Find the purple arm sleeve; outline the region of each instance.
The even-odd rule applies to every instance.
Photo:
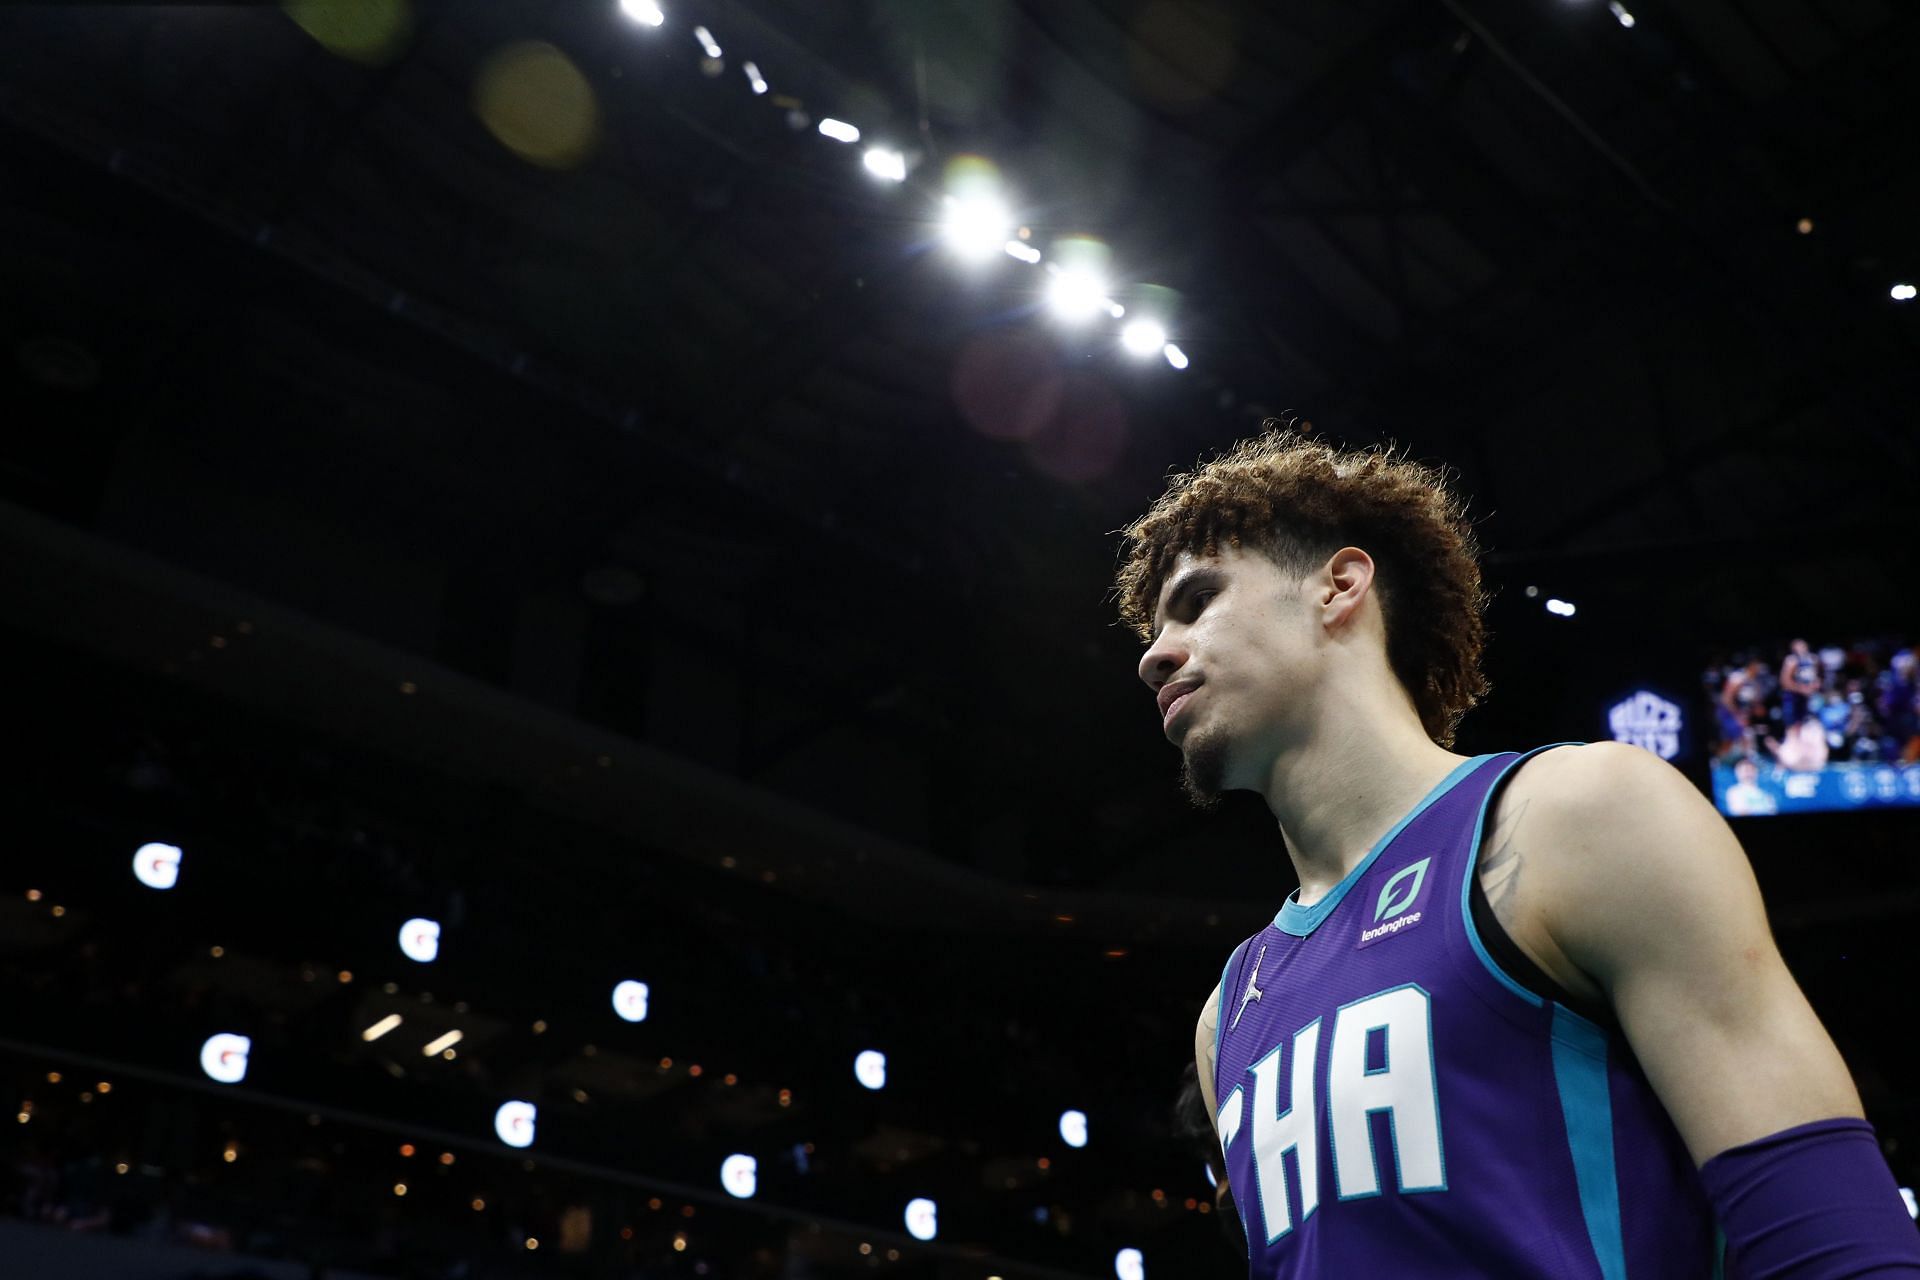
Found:
[[[1837,1118],[1796,1126],[1728,1150],[1707,1161],[1699,1171],[1725,1236],[1727,1273],[1731,1280],[1841,1280],[1859,1277],[1920,1278],[1920,1235],[1909,1215],[1870,1126],[1864,1119]]]

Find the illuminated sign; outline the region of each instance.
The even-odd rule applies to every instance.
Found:
[[[1678,705],[1650,691],[1640,689],[1609,709],[1607,715],[1609,731],[1614,740],[1642,747],[1670,762],[1680,753],[1683,727],[1682,710]]]

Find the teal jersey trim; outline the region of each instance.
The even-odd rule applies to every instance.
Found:
[[[1470,853],[1460,888],[1460,913],[1466,935],[1473,951],[1487,970],[1510,991],[1524,1001],[1536,1007],[1543,1006],[1543,998],[1518,982],[1495,962],[1486,948],[1474,921],[1470,903],[1470,894],[1479,863],[1478,857],[1485,823],[1502,780],[1527,759],[1558,746],[1585,745],[1578,742],[1562,742],[1537,747],[1521,755],[1507,765],[1489,788],[1481,804],[1474,828]]]
[[[1363,860],[1331,891],[1311,906],[1300,906],[1291,894],[1274,919],[1274,926],[1295,937],[1307,937],[1333,912],[1340,902],[1402,830],[1475,768],[1492,758],[1491,754],[1483,754],[1462,762],[1375,844]]]
[[[1582,1210],[1602,1280],[1626,1280],[1627,1276],[1610,1098],[1607,1036],[1601,1028],[1556,1002],[1552,1011],[1552,1061]]]

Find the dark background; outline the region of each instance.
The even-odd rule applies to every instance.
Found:
[[[1493,697],[1461,729],[1466,753],[1604,736],[1607,702],[1646,683],[1697,709],[1701,670],[1743,648],[1913,634],[1919,307],[1888,292],[1918,278],[1916,9],[1872,0],[1697,0],[1629,6],[1559,0],[1262,5],[1076,0],[669,4],[657,30],[602,2],[412,4],[396,38],[368,53],[326,47],[328,6],[10,5],[0,9],[0,509],[17,825],[5,876],[11,1056],[42,1162],[126,1162],[152,1202],[235,1182],[231,1199],[172,1212],[237,1223],[234,1246],[369,1268],[471,1266],[834,1274],[837,1267],[985,1276],[959,1249],[1094,1276],[1131,1244],[1155,1276],[1228,1272],[1198,1163],[1166,1121],[1196,1011],[1227,952],[1294,887],[1271,817],[1251,794],[1204,818],[1188,810],[1107,592],[1123,527],[1183,468],[1289,411],[1340,444],[1393,443],[1453,469],[1488,553]],[[1911,813],[1740,820],[1788,960],[1849,1057],[1903,1184],[1915,1178],[1912,1070],[1880,1001],[1905,989],[1916,902]],[[1111,323],[1066,330],[1041,311],[1036,270],[1003,257],[969,270],[939,244],[942,167],[963,152],[992,158],[1035,245],[1088,234],[1112,247],[1116,299],[1164,285],[1189,370],[1120,354]],[[598,113],[592,148],[560,167],[527,162],[490,133],[474,103],[492,62],[518,41],[547,41],[578,69]],[[373,1210],[277,1195],[277,1237],[252,1168],[301,1163],[333,1193],[361,1187],[393,1235],[348,1246],[321,1228]],[[394,998],[470,1036],[447,1065],[355,1034]],[[388,1196],[397,1142],[471,1141],[440,1202]],[[883,184],[809,125],[832,114],[911,154],[908,182]],[[245,1089],[207,1087],[196,1046],[228,1022],[257,1028]],[[539,1096],[541,1169],[499,1156],[492,1107]],[[157,896],[126,874],[144,839],[188,847],[180,890]],[[401,918],[440,913],[443,959],[423,971],[391,945]],[[728,1150],[760,1152],[760,1197],[726,1203],[716,1169]],[[522,1244],[588,1204],[592,1244],[557,1258]],[[653,984],[653,1017],[615,1023],[604,995],[621,976]],[[904,1237],[899,1210],[918,1193],[942,1205],[934,1247]],[[850,1059],[870,1042],[890,1052],[889,1090],[858,1090]],[[1066,1105],[1089,1111],[1095,1143],[1070,1153],[1053,1128]],[[119,1088],[81,1104],[72,1082],[112,1069]],[[490,1178],[506,1215],[465,1207]],[[696,22],[724,47],[704,68]]]

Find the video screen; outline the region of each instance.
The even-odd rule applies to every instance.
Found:
[[[1714,803],[1724,815],[1740,816],[1920,805],[1920,676],[1911,639],[1875,639],[1846,642],[1796,637],[1774,646],[1758,646],[1735,654],[1704,672],[1703,689],[1711,710],[1710,776]]]

